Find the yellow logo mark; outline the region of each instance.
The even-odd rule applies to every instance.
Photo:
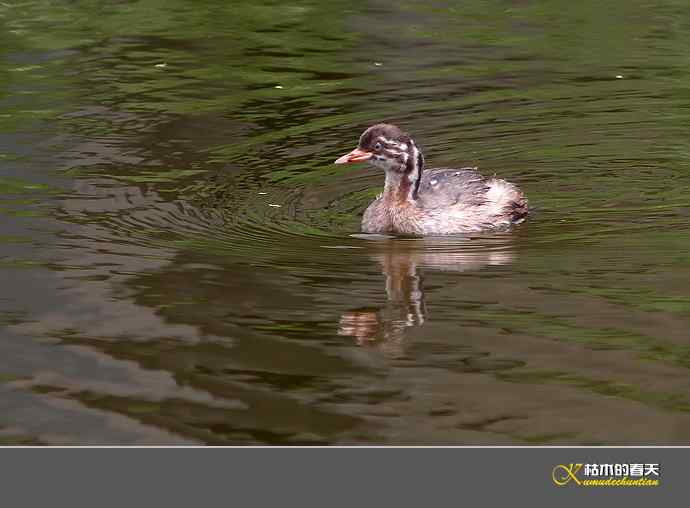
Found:
[[[554,467],[552,471],[552,479],[556,485],[563,486],[567,484],[572,480],[578,485],[581,485],[581,481],[577,478],[576,474],[581,468],[583,464],[569,463],[571,464],[565,465],[561,464]]]

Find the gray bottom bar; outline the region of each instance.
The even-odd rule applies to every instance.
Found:
[[[664,501],[663,506],[684,505],[689,483],[685,476],[689,449],[651,448],[496,448],[414,449],[372,448],[341,449],[329,448],[251,449],[247,448],[107,449],[36,449],[4,448],[0,452],[4,506],[124,506],[190,506],[204,505],[241,506],[395,506],[463,506],[470,502],[476,506],[586,506],[581,503],[648,506],[650,502]]]

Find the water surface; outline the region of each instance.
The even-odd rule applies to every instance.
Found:
[[[690,12],[682,1],[556,1],[382,2],[114,1],[4,1],[0,12],[0,444],[688,444],[690,436]],[[368,168],[333,166],[333,159],[352,148],[364,127],[385,119],[413,132],[431,165],[476,165],[486,174],[496,173],[522,186],[534,210],[529,221],[512,232],[459,238],[401,239],[358,235],[360,214],[382,187],[382,174]]]

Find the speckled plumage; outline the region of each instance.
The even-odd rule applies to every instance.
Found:
[[[364,233],[390,233],[408,235],[443,235],[503,229],[524,220],[528,212],[527,202],[520,190],[513,184],[497,178],[486,178],[477,172],[475,168],[435,168],[423,171],[423,156],[411,137],[392,125],[378,124],[367,129],[361,137],[357,151],[359,162],[366,153],[368,162],[385,170],[386,180],[383,193],[372,202],[363,214],[362,229]],[[337,162],[350,162],[344,155]]]

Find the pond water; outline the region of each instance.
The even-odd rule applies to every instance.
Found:
[[[690,14],[684,1],[539,2],[498,0],[465,2],[294,0],[289,2],[148,0],[111,2],[2,0],[0,14],[0,444],[688,444],[690,434]],[[382,187],[382,173],[364,166],[334,166],[333,160],[353,147],[362,129],[385,119],[413,133],[431,165],[473,165],[517,183],[530,199],[531,219],[509,233],[463,237],[404,239],[358,236],[361,212]]]

